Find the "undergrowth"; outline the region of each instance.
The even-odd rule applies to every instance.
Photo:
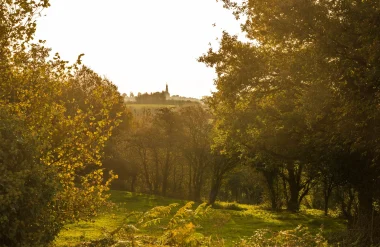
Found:
[[[295,214],[284,211],[278,212],[269,211],[260,206],[231,203],[218,202],[217,205],[221,205],[220,209],[208,207],[203,204],[198,204],[164,197],[142,194],[137,194],[120,191],[111,191],[111,199],[114,204],[112,208],[106,208],[91,222],[81,222],[64,226],[68,230],[63,230],[55,242],[56,247],[69,246],[196,246],[219,246],[223,247],[242,246],[254,246],[251,240],[255,239],[258,244],[258,236],[264,232],[266,236],[272,243],[268,245],[263,242],[261,246],[287,246],[280,244],[280,236],[292,235],[298,236],[294,232],[298,225],[302,225],[301,229],[316,238],[317,234],[321,234],[319,229],[323,225],[323,236],[330,240],[331,236],[336,237],[336,233],[344,231],[345,227],[343,221],[336,218],[323,216],[323,212],[315,210],[310,212],[306,210]],[[323,246],[317,243],[318,237],[311,246]],[[338,242],[340,238],[331,241]],[[273,241],[279,242],[274,245]]]
[[[78,244],[77,247],[84,247],[129,246],[133,247],[148,246],[176,246],[193,247],[202,246],[206,247],[217,246],[225,246],[224,240],[220,238],[207,237],[197,231],[201,223],[207,221],[211,221],[215,223],[215,227],[219,227],[227,223],[230,219],[230,215],[221,213],[218,211],[211,211],[209,206],[204,203],[193,209],[193,202],[188,202],[176,211],[173,216],[169,216],[172,209],[177,207],[179,204],[171,204],[167,206],[158,206],[151,209],[144,213],[140,212],[132,212],[125,216],[126,221],[133,219],[134,224],[125,223],[114,230],[106,234],[104,238],[99,239]],[[288,246],[301,247],[321,247],[328,246],[327,241],[320,232],[313,234],[306,227],[299,225],[296,229],[276,232],[266,229],[262,229],[256,230],[252,236],[243,238],[233,243],[233,246],[240,247]],[[165,226],[163,234],[157,236],[146,234],[139,234],[141,229],[156,225],[158,225],[165,217],[169,217],[168,223]]]

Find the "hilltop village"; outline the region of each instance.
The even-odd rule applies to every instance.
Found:
[[[124,93],[123,95],[124,99],[124,102],[128,104],[172,104],[182,104],[187,102],[196,103],[202,103],[201,100],[197,99],[198,98],[185,97],[177,95],[170,95],[169,90],[168,84],[167,83],[165,88],[166,89],[161,92],[147,93],[140,93],[136,96],[132,93],[130,93],[129,97],[128,95]]]

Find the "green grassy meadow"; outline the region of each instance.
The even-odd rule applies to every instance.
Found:
[[[293,229],[301,224],[308,227],[311,232],[318,232],[321,226],[323,226],[323,232],[327,237],[344,229],[344,222],[336,218],[323,216],[323,212],[318,210],[305,210],[295,214],[287,212],[272,212],[264,209],[258,206],[218,202],[218,209],[211,209],[210,216],[205,218],[196,224],[196,231],[214,239],[222,240],[225,246],[233,246],[233,243],[243,237],[248,237],[252,235],[255,230],[260,229],[267,228],[274,231],[287,230]],[[132,224],[137,223],[130,220],[127,215],[134,211],[144,212],[156,206],[166,206],[172,203],[180,204],[173,211],[173,213],[187,202],[185,201],[143,194],[135,194],[123,191],[111,191],[110,200],[114,203],[112,207],[106,208],[91,222],[81,222],[67,225],[60,233],[54,244],[57,246],[74,246],[80,242],[98,239],[104,237],[106,233],[114,230],[124,223]],[[169,221],[169,216],[168,219],[163,219],[159,224],[142,229],[140,229],[138,234],[159,235],[163,233],[165,225]],[[232,207],[234,210],[227,209]]]

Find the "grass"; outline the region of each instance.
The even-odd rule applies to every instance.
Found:
[[[119,191],[111,191],[110,199],[115,205],[111,208],[104,209],[92,222],[82,222],[66,225],[64,230],[61,231],[55,242],[55,246],[73,246],[80,242],[97,239],[103,237],[105,233],[113,231],[126,221],[125,216],[129,213],[135,211],[146,211],[156,206],[164,205],[168,205],[172,203],[179,203],[180,205],[184,205],[185,201],[178,200],[156,196],[141,194]]]
[[[237,241],[242,237],[247,237],[252,235],[254,231],[258,229],[267,228],[276,231],[293,229],[301,224],[309,227],[312,232],[317,232],[322,225],[325,233],[329,234],[340,231],[344,229],[344,221],[335,218],[323,216],[323,212],[318,210],[305,210],[299,213],[279,212],[274,212],[268,211],[259,206],[248,205],[233,203],[217,202],[217,209],[211,209],[211,213],[197,224],[197,231],[207,236],[212,236],[215,238],[224,239],[226,246],[232,246],[233,241]],[[67,225],[61,232],[55,242],[55,246],[73,246],[79,242],[98,239],[104,236],[104,233],[112,231],[124,223],[128,222],[126,215],[131,212],[136,211],[146,211],[156,206],[164,206],[174,203],[180,204],[176,209],[183,205],[187,202],[179,200],[156,196],[119,191],[111,191],[111,195],[110,200],[115,203],[114,207],[105,209],[93,222],[81,222],[74,224]],[[163,232],[163,228],[168,220],[164,220],[158,225],[150,227],[141,231],[141,233],[148,233],[151,235],[159,235]],[[129,224],[134,224],[134,222],[129,221]]]
[[[240,204],[235,202],[230,203],[228,202],[218,202],[218,201],[214,203],[213,208],[216,209],[234,210],[237,211],[244,211],[248,209],[244,207]]]

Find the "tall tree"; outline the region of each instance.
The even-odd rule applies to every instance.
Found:
[[[49,5],[49,1],[11,1],[1,1],[0,8],[0,133],[1,142],[0,151],[0,212],[0,242],[7,246],[45,246],[51,242],[65,223],[95,216],[98,208],[105,204],[106,194],[102,193],[108,189],[109,181],[104,181],[102,165],[101,161],[105,143],[111,134],[113,128],[119,123],[120,114],[110,114],[120,99],[116,88],[107,84],[81,88],[87,93],[78,98],[69,92],[76,80],[75,73],[80,66],[80,57],[74,65],[70,66],[57,55],[49,60],[49,50],[43,46],[43,41],[36,43],[31,42],[36,28],[35,17],[38,12]]]
[[[179,133],[178,114],[171,108],[160,108],[156,113],[155,118],[154,116],[155,130],[159,137],[155,140],[159,142],[159,148],[154,150],[155,160],[156,163],[161,165],[160,168],[162,176],[162,186],[161,191],[163,196],[166,196],[169,186],[169,177],[170,177],[178,150],[178,139],[180,132]]]
[[[211,135],[211,116],[205,109],[198,105],[183,107],[180,111],[180,121],[182,125],[182,151],[188,162],[189,170],[189,193],[192,200],[200,201],[201,197],[201,191],[204,185],[207,175],[210,170],[211,158],[211,151],[210,147]]]
[[[343,159],[343,163],[328,162],[332,166],[337,166],[345,172],[336,174],[358,191],[359,209],[356,226],[363,230],[361,242],[368,243],[372,237],[369,233],[373,231],[371,216],[374,209],[373,202],[379,199],[378,189],[380,169],[379,165],[379,127],[380,83],[379,79],[380,49],[379,1],[343,1],[339,0],[305,1],[257,1],[251,0],[238,4],[225,0],[225,6],[234,9],[236,16],[245,18],[242,28],[250,42],[241,42],[226,33],[222,37],[220,49],[216,52],[212,50],[199,59],[211,66],[215,66],[218,76],[216,83],[218,91],[214,93],[212,106],[234,136],[244,145],[251,147],[251,152],[266,152],[277,158],[287,160],[287,164],[301,163],[314,166],[318,164],[318,155],[308,155],[314,151],[322,156],[326,153],[338,153]],[[271,106],[262,112],[263,104]]]

